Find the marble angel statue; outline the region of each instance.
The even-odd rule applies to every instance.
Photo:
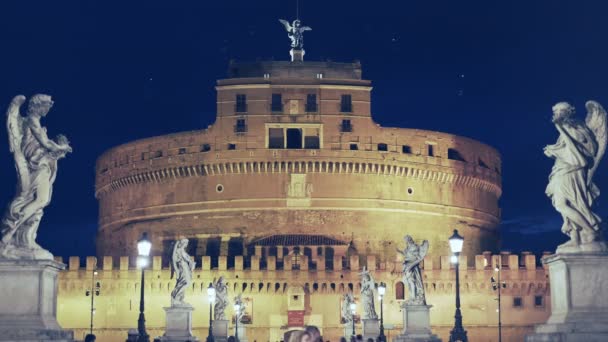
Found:
[[[43,214],[43,210],[50,202],[52,194],[52,188],[57,172],[57,161],[73,151],[64,135],[58,135],[55,142],[48,138],[46,128],[41,125],[40,120],[47,115],[53,104],[50,95],[37,94],[31,97],[28,103],[26,116],[20,115],[20,108],[26,100],[25,96],[20,95],[13,98],[7,110],[7,125],[10,149],[14,157],[17,174],[17,186],[16,195],[10,204],[2,220],[0,228],[0,258],[17,259],[53,259],[52,254],[39,246],[35,241],[39,225]]]
[[[192,282],[193,275],[193,271],[195,267],[195,262],[186,251],[189,240],[187,239],[182,239],[175,242],[173,248],[171,256],[171,278],[176,274],[176,284],[171,294],[171,307],[186,306],[188,307],[192,305],[184,302],[185,292]]]
[[[430,245],[426,239],[418,246],[410,235],[406,235],[404,239],[407,245],[403,250],[396,249],[398,252],[404,256],[402,273],[403,271],[403,282],[408,286],[408,299],[406,300],[406,304],[413,305],[426,305],[426,300],[420,265],[427,253]]]
[[[363,319],[378,319],[375,309],[374,297],[375,291],[375,282],[370,272],[364,267],[363,271],[360,273],[361,279],[361,300],[363,312]]]
[[[353,294],[349,292],[350,293],[345,293],[342,298],[341,309],[341,322],[344,324],[352,323],[352,322],[354,318],[354,314],[351,309],[351,303],[354,303],[354,298]]]
[[[552,121],[560,134],[555,144],[546,146],[543,151],[545,155],[555,160],[546,189],[546,193],[555,208],[561,215],[563,219],[562,232],[569,236],[571,240],[557,247],[557,252],[567,253],[587,251],[607,251],[606,244],[602,236],[601,219],[593,210],[594,202],[600,193],[598,187],[592,182],[599,163],[605,152],[608,137],[607,116],[605,111],[600,104],[594,101],[588,101],[586,105],[587,115],[584,122],[575,117],[575,108],[566,102],[557,103],[553,108],[553,116]]]
[[[225,311],[229,303],[228,302],[227,286],[223,277],[219,277],[218,281],[214,281],[213,286],[216,290],[216,294],[214,308],[214,320],[225,320],[226,318]]]
[[[312,30],[309,26],[301,26],[301,21],[298,19],[294,20],[291,26],[288,21],[283,19],[278,19],[284,26],[286,30],[291,41],[291,47],[295,49],[303,49],[303,32]]]

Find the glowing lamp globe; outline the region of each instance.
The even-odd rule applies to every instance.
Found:
[[[137,244],[138,252],[139,256],[143,256],[146,257],[150,255],[150,253],[152,245],[150,241],[146,232],[145,231],[142,235],[141,239],[138,240]]]
[[[352,302],[354,303],[350,303],[350,308],[352,313],[355,314],[356,312],[356,303]]]
[[[458,234],[458,230],[454,229],[453,235],[449,238],[449,243],[452,253],[460,253],[462,250],[464,238]]]
[[[379,286],[378,287],[378,292],[381,298],[382,297],[384,296],[386,291],[386,287],[385,283],[381,282]]]
[[[207,289],[207,293],[209,301],[212,303],[215,301],[216,291],[214,287],[213,287],[211,283]]]

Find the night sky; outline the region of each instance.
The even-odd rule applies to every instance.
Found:
[[[542,146],[554,143],[558,133],[550,122],[552,104],[567,100],[577,107],[580,118],[585,114],[584,101],[594,99],[608,106],[608,1],[517,0],[501,1],[434,1],[424,0],[374,1],[300,0],[300,19],[314,30],[305,34],[306,60],[361,61],[365,79],[373,80],[372,109],[374,120],[382,125],[437,130],[474,138],[498,148],[503,157],[503,250],[553,251],[565,238],[559,231],[561,220],[543,193],[553,161],[543,156]],[[97,204],[94,194],[94,161],[104,150],[135,139],[206,127],[215,120],[215,80],[225,77],[229,60],[289,59],[289,40],[278,18],[294,20],[296,0],[218,1],[78,1],[0,1],[0,109],[3,113],[14,94],[49,93],[56,104],[43,123],[51,138],[62,132],[70,139],[74,152],[60,162],[52,203],[46,208],[39,232],[39,243],[57,255],[94,255],[94,242],[97,225]],[[15,173],[4,124],[0,130],[0,206],[5,209],[14,194]],[[596,184],[608,194],[608,161],[603,162],[596,174]],[[608,195],[599,196],[599,211],[604,218],[608,212]]]

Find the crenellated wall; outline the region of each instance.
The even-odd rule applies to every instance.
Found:
[[[247,325],[249,341],[278,341],[286,329],[289,292],[296,290],[305,294],[305,322],[321,327],[326,340],[336,341],[342,333],[339,314],[341,294],[352,290],[358,300],[360,288],[358,272],[365,266],[373,272],[376,282],[382,281],[388,284],[384,307],[385,324],[389,336],[395,336],[402,327],[400,308],[401,301],[401,261],[379,262],[375,255],[351,255],[345,260],[338,256],[333,268],[329,269],[320,256],[299,256],[296,263],[293,253],[278,259],[274,256],[263,256],[263,249],[257,248],[257,254],[247,256],[219,257],[218,267],[211,269],[209,255],[198,259],[192,286],[187,293],[187,300],[195,307],[194,318],[195,334],[202,338],[206,337],[208,326],[208,305],[206,290],[212,280],[222,275],[227,280],[230,299],[241,293],[248,300],[252,322]],[[538,257],[527,253],[520,255],[505,253],[493,256],[490,252],[472,257],[460,256],[461,267],[461,300],[465,326],[472,340],[495,341],[497,320],[495,294],[491,287],[490,277],[497,275],[492,265],[501,264],[501,278],[508,285],[502,292],[503,340],[519,340],[537,323],[544,322],[550,313],[549,284],[545,269],[539,266]],[[68,259],[68,269],[60,274],[58,302],[58,320],[64,328],[76,330],[78,336],[89,327],[90,298],[84,295],[93,283],[100,282],[101,295],[96,298],[95,330],[99,341],[114,342],[124,338],[128,329],[136,327],[138,315],[141,274],[127,256],[116,258],[107,255],[97,263],[97,257],[87,257],[85,261],[73,256]],[[441,256],[436,263],[430,259],[424,260],[423,271],[428,303],[433,306],[430,319],[434,328],[445,340],[453,323],[454,303],[454,271],[448,256]],[[156,255],[146,273],[145,287],[146,321],[154,336],[162,334],[165,316],[162,308],[169,305],[174,282],[170,277],[170,270],[161,266],[167,261]],[[513,305],[516,299],[522,306]]]

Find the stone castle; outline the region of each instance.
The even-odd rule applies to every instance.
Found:
[[[138,140],[111,149],[98,158],[96,170],[96,195],[100,206],[97,257],[88,257],[83,266],[78,258],[69,258],[69,269],[60,276],[58,318],[63,327],[83,333],[89,325],[87,289],[99,281],[102,291],[96,302],[95,329],[100,341],[123,341],[127,330],[136,326],[139,300],[139,272],[135,267],[136,241],[146,231],[153,242],[153,263],[146,282],[146,317],[153,336],[161,335],[164,327],[164,306],[168,306],[173,285],[168,268],[170,243],[181,238],[190,238],[189,251],[196,259],[195,281],[186,299],[197,309],[194,313],[195,335],[206,338],[209,320],[206,288],[215,277],[225,276],[233,297],[242,292],[248,302],[247,340],[280,342],[283,332],[295,326],[290,313],[303,312],[305,324],[319,325],[326,339],[335,341],[344,333],[340,319],[340,296],[349,290],[358,296],[360,269],[371,270],[376,280],[389,284],[383,310],[389,339],[401,330],[400,304],[405,297],[401,274],[401,265],[396,248],[403,248],[403,235],[410,234],[417,240],[429,240],[431,248],[423,266],[433,327],[444,340],[454,321],[454,270],[450,271],[448,238],[456,227],[465,238],[461,267],[463,316],[471,341],[497,341],[497,303],[489,281],[497,264],[508,287],[503,290],[503,335],[521,340],[534,324],[544,322],[549,315],[548,280],[544,269],[537,266],[537,256],[487,253],[498,249],[500,215],[501,169],[499,153],[490,146],[464,137],[426,130],[382,127],[373,121],[371,113],[371,82],[362,78],[361,63],[309,62],[298,59],[291,62],[230,63],[228,78],[217,81],[217,121],[206,129]]]

